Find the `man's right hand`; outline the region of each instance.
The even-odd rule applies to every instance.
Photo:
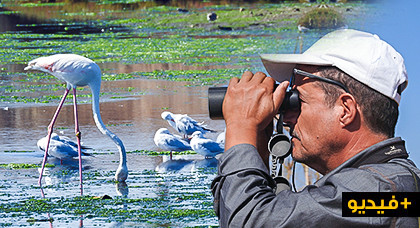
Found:
[[[223,114],[226,124],[226,132],[225,151],[233,146],[244,143],[253,145],[258,149],[258,134],[265,131],[268,125],[272,122],[273,118],[277,113],[284,98],[289,82],[282,82],[274,92],[274,87],[275,81],[261,72],[253,74],[247,70],[243,75],[241,79],[235,78],[231,78],[223,103]]]

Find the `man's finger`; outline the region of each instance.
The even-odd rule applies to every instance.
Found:
[[[279,110],[280,107],[284,99],[286,92],[287,88],[289,85],[289,81],[284,81],[277,87],[273,94],[273,100],[275,108],[275,110]]]
[[[266,74],[265,74],[262,72],[256,72],[253,77],[252,80],[255,82],[261,83],[262,82],[267,78]]]
[[[249,71],[245,71],[242,76],[240,80],[241,83],[241,81],[243,82],[247,82],[251,80],[253,76],[252,72]]]
[[[238,83],[240,79],[236,77],[230,79],[228,87],[231,86],[232,86]]]

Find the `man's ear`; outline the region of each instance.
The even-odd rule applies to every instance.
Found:
[[[341,111],[339,118],[340,124],[344,127],[348,126],[355,121],[357,117],[359,112],[357,103],[355,99],[351,94],[346,93],[341,95],[340,96],[337,101]]]

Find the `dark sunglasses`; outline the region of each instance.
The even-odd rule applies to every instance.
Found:
[[[297,90],[292,88],[295,84],[295,79],[296,75],[299,75],[322,81],[328,83],[339,86],[341,88],[345,91],[345,92],[350,93],[348,88],[343,84],[337,81],[330,79],[321,77],[298,69],[293,69],[293,73],[291,77],[290,82],[289,88],[291,88],[286,94],[283,102],[280,108],[280,112],[284,112],[286,110],[295,111],[299,111],[300,109],[300,103],[299,94]]]

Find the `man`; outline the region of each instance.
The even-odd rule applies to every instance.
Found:
[[[221,227],[364,227],[368,226],[381,227],[418,227],[417,218],[407,217],[342,217],[342,192],[416,192],[420,172],[408,158],[403,139],[393,137],[398,115],[398,107],[402,91],[407,87],[407,76],[402,56],[376,35],[354,30],[338,30],[326,35],[302,54],[262,55],[262,60],[271,78],[260,72],[255,73],[245,72],[240,80],[236,78],[231,79],[223,105],[223,113],[226,124],[225,152],[220,158],[218,174],[212,184],[215,211],[219,218]],[[267,142],[270,136],[272,119],[277,113],[285,95],[288,86],[299,93],[300,107],[296,110],[286,110],[284,114],[284,123],[290,126],[291,141],[293,146],[292,156],[296,161],[304,163],[324,175],[320,180],[298,192],[283,190],[276,195],[273,191],[275,183],[268,173],[268,161]],[[282,83],[274,90],[274,79]]]

